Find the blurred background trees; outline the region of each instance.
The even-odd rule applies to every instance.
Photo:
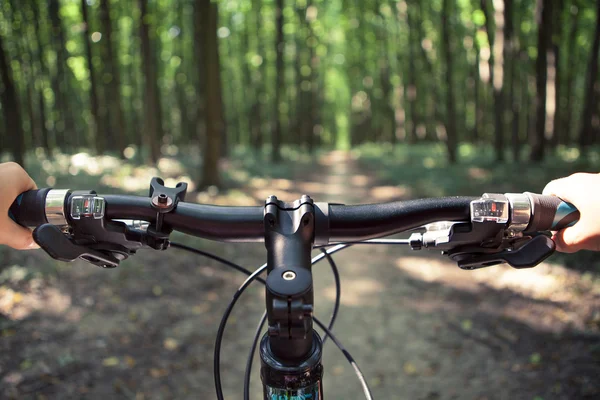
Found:
[[[458,143],[494,146],[497,161],[541,160],[560,146],[577,146],[582,153],[599,142],[600,117],[598,55],[600,44],[600,0],[436,0],[425,2],[414,0],[220,0],[140,0],[134,3],[114,0],[7,0],[0,3],[0,149],[22,164],[27,151],[39,148],[51,156],[54,151],[70,152],[87,149],[100,154],[131,155],[133,150],[148,163],[156,163],[166,146],[197,148],[202,156],[202,186],[219,184],[218,163],[233,146],[247,146],[278,162],[282,146],[298,146],[311,153],[318,148],[347,149],[370,141],[405,147],[417,142],[444,142],[449,162],[460,162]]]

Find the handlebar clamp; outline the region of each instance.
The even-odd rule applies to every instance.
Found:
[[[157,250],[165,250],[169,245],[169,236],[172,231],[172,228],[163,224],[164,214],[171,212],[177,207],[178,202],[184,200],[187,189],[187,183],[180,182],[173,188],[164,187],[164,180],[158,177],[154,177],[151,181],[150,185],[149,194],[151,201],[152,208],[156,211],[156,221],[147,228],[147,244],[151,247]]]

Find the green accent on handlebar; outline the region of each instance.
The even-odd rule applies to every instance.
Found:
[[[572,226],[578,221],[574,213],[578,212],[577,208],[571,204],[566,202],[561,202],[558,207],[555,215],[551,230],[555,230],[558,226],[561,229]]]

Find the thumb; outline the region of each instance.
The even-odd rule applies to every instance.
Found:
[[[578,221],[574,226],[558,231],[553,236],[554,243],[555,241],[557,251],[565,253],[573,253],[585,249],[585,242],[584,227],[582,223]]]

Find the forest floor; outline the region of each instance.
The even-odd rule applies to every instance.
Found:
[[[503,265],[475,271],[463,271],[437,253],[387,246],[355,247],[334,255],[341,274],[342,286],[341,309],[334,331],[360,365],[377,399],[518,399],[531,400],[600,398],[600,281],[595,274],[568,269],[553,259],[531,270],[514,270]],[[174,249],[159,253],[144,250],[115,270],[104,270],[82,263],[64,264],[51,261],[41,251],[19,252],[4,249],[0,254],[0,265],[9,265],[0,276],[0,398],[30,399],[75,398],[98,399],[215,399],[212,369],[214,339],[222,312],[244,277],[211,261]],[[236,190],[229,203],[257,204],[271,193],[290,200],[305,192],[322,202],[365,203],[415,197],[415,186],[404,185],[384,174],[377,161],[358,161],[344,153],[323,153],[314,164],[299,163],[288,166],[283,177],[252,178]],[[241,399],[246,358],[255,328],[264,307],[263,289],[258,285],[250,288],[232,314],[223,342],[222,373],[226,399]],[[323,359],[325,399],[363,399],[352,368],[331,342],[326,343]],[[227,245],[174,235],[174,240],[209,250],[253,269],[264,262],[265,248],[259,244]],[[316,315],[325,321],[333,308],[335,289],[329,268],[324,263],[314,267]],[[252,399],[261,398],[258,362],[254,360]],[[226,196],[199,194],[196,199],[228,203]]]

